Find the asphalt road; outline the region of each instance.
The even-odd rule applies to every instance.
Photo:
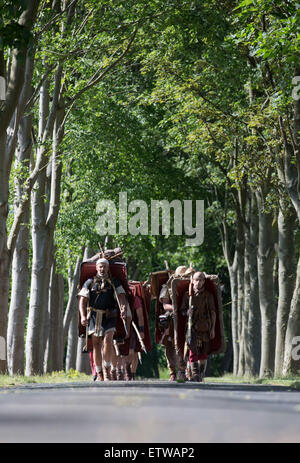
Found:
[[[242,442],[300,442],[300,391],[288,391],[283,388],[274,387],[221,384],[201,384],[191,383],[181,384],[156,381],[158,382],[102,383],[79,383],[59,385],[39,385],[0,390],[0,443],[33,442],[62,442],[71,443],[90,442],[123,443],[141,442],[145,443]]]

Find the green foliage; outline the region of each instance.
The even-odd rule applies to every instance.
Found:
[[[27,2],[24,0],[9,1],[1,0],[0,3],[0,9],[1,13],[0,22],[0,50],[5,50],[8,48],[20,48],[27,45],[32,36],[29,30],[23,26],[18,23],[20,17],[25,10],[27,6]]]
[[[40,11],[34,30],[36,52],[33,85],[38,86],[43,75],[48,72],[50,91],[54,91],[54,78],[58,62],[63,66],[63,98],[67,113],[64,139],[60,146],[60,158],[63,166],[60,213],[55,233],[56,251],[59,269],[66,277],[68,267],[74,264],[83,247],[88,245],[96,251],[105,238],[98,235],[95,226],[98,217],[96,206],[100,199],[112,200],[117,206],[120,192],[127,192],[128,200],[143,199],[149,207],[152,199],[203,199],[205,203],[205,240],[201,247],[186,247],[184,236],[121,235],[117,233],[109,239],[109,246],[123,246],[131,277],[138,270],[140,279],[146,279],[151,271],[160,270],[166,258],[171,268],[192,262],[194,267],[219,275],[228,289],[229,281],[221,241],[225,226],[228,230],[230,250],[234,249],[238,198],[241,193],[264,191],[266,210],[277,211],[280,198],[286,195],[278,169],[284,158],[281,119],[291,143],[290,125],[292,110],[292,81],[299,58],[299,7],[293,2],[267,0],[234,2],[228,0],[193,2],[186,0],[114,1],[78,0],[71,22],[67,10],[58,15],[48,1]],[[31,38],[16,24],[26,4],[22,1],[10,2],[0,1],[3,14],[0,23],[0,48],[20,46]],[[155,377],[154,362],[164,366],[161,349],[156,347],[139,368],[140,375],[145,375],[146,368]],[[34,108],[34,133],[38,132],[39,113],[37,103]],[[13,175],[25,178],[28,173],[14,165]],[[220,362],[213,365],[214,372],[221,372]],[[230,326],[230,313],[226,312],[226,326]],[[99,74],[101,78],[95,85],[91,85]],[[11,180],[11,204],[13,200],[13,184]]]

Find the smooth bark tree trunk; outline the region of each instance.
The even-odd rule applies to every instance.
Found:
[[[77,352],[76,359],[76,370],[82,373],[91,374],[91,369],[89,360],[89,356],[87,353],[83,353],[82,350],[85,344],[85,338],[78,338]]]
[[[26,343],[26,375],[42,373],[44,364],[44,351],[46,347],[46,333],[44,333],[44,326],[48,304],[47,300],[49,292],[50,267],[52,263],[52,256],[54,244],[54,232],[58,215],[60,199],[61,161],[57,159],[59,158],[58,147],[63,137],[63,131],[61,125],[64,115],[64,107],[62,102],[57,109],[53,133],[53,145],[51,161],[51,184],[49,208],[45,205],[46,183],[46,173],[44,168],[37,181],[37,189],[33,192],[32,207],[32,242],[33,254],[31,284],[30,305]],[[41,94],[41,109],[47,112],[49,97],[47,86]],[[41,116],[40,137],[42,139],[46,118],[43,113]],[[61,76],[61,69],[58,75],[58,83],[60,82]]]
[[[3,374],[7,372],[7,354],[6,352],[7,336],[8,306],[9,290],[9,276],[10,258],[7,246],[7,236],[6,223],[8,211],[8,194],[9,189],[8,184],[8,177],[5,162],[0,162],[0,374]],[[0,160],[4,160],[6,155],[6,133],[0,138]]]
[[[255,196],[251,193],[247,218],[248,228],[245,234],[245,274],[247,274],[245,286],[245,310],[247,314],[246,320],[247,326],[245,342],[245,375],[250,376],[258,375],[260,366],[261,346],[261,321],[259,301],[258,276],[257,263],[258,233],[258,214]]]
[[[295,212],[287,208],[285,203],[281,200],[281,205],[278,217],[278,258],[279,262],[278,269],[278,281],[279,293],[276,326],[276,342],[275,365],[275,376],[281,376],[283,372],[283,368],[285,345],[285,340],[288,321],[295,284],[295,277],[296,265],[295,260],[294,237],[295,222],[296,218]]]
[[[264,198],[266,194],[262,192],[257,192],[257,200],[259,212],[259,233],[258,256],[258,274],[260,302],[261,320],[261,337],[262,339],[261,354],[260,377],[268,377],[273,375],[274,371],[276,332],[276,306],[274,292],[273,270],[274,262],[274,255],[275,251],[274,246],[275,240],[273,226],[273,215],[264,211]]]
[[[238,376],[242,376],[249,373],[251,361],[251,353],[249,352],[248,325],[249,316],[250,308],[251,294],[250,285],[250,255],[251,251],[250,246],[250,199],[248,199],[245,209],[244,235],[245,241],[244,266],[244,287],[242,315],[241,351],[242,353],[241,360],[239,366]]]
[[[44,200],[42,195],[44,190],[45,175],[43,172],[38,181],[39,188],[33,193],[32,214],[32,247],[33,251],[32,266],[31,281],[30,304],[26,342],[26,375],[39,374],[43,374],[43,358],[42,354],[44,346],[44,340],[43,335],[47,306],[45,308],[45,302],[44,295],[48,290],[45,274],[48,275],[49,251],[49,246],[47,232],[44,226]]]
[[[69,288],[69,296],[67,306],[64,317],[64,321],[63,332],[64,339],[66,339],[69,329],[70,321],[73,319],[75,311],[78,311],[78,306],[76,296],[78,292],[78,288],[80,273],[81,261],[81,257],[78,257],[76,263],[74,273],[70,279]]]
[[[239,357],[238,370],[235,374],[241,376],[244,374],[245,364],[244,340],[243,323],[244,297],[244,262],[245,246],[243,224],[241,218],[238,218],[237,223],[237,284],[238,288],[237,313],[238,343],[239,341]]]
[[[73,314],[70,325],[69,324],[68,337],[67,349],[66,362],[66,371],[73,369],[75,370],[76,368],[77,349],[78,343],[78,312],[77,303],[75,303]]]
[[[47,344],[45,352],[45,363],[44,368],[45,372],[60,371],[63,369],[62,335],[63,327],[64,294],[64,279],[62,275],[56,273],[56,266],[54,262],[52,266],[51,273],[49,291],[49,302],[48,306],[49,320],[49,331],[47,340]]]
[[[33,69],[34,53],[26,57],[27,49],[22,46],[23,50],[13,50],[13,61],[10,73],[10,80],[8,85],[7,98],[5,101],[6,108],[1,113],[1,120],[0,129],[1,133],[0,142],[0,344],[7,343],[8,299],[9,295],[9,283],[11,262],[17,237],[18,226],[16,228],[13,240],[9,240],[7,234],[7,225],[9,189],[9,181],[12,163],[15,153],[20,122],[23,115],[26,103],[31,91],[31,82]],[[21,16],[19,23],[26,27],[31,27],[30,18],[34,21],[39,2],[30,2],[26,11]],[[0,352],[0,373],[7,371],[7,357],[6,352]],[[2,57],[2,51],[0,51],[0,61]],[[7,134],[7,128],[9,128],[9,134]]]
[[[59,274],[57,276],[58,281],[57,282],[58,292],[59,298],[58,296],[59,309],[56,314],[56,317],[52,318],[53,326],[52,324],[53,334],[53,350],[52,354],[53,368],[54,371],[63,371],[64,349],[65,345],[63,337],[63,324],[64,308],[64,304],[65,284],[63,275]]]
[[[83,373],[90,374],[91,374],[90,362],[89,361],[89,356],[87,353],[83,353],[82,350],[85,345],[85,338],[78,338],[77,350],[76,359],[76,370]],[[93,256],[96,253],[88,246],[87,246],[84,251],[83,262]]]
[[[246,367],[246,374],[253,375],[259,375],[261,352],[261,319],[259,298],[258,275],[257,263],[258,241],[258,213],[256,199],[254,194],[252,194],[251,201],[250,228],[250,233],[248,247],[249,255],[248,257],[249,261],[250,283],[250,293],[248,325],[248,342],[247,347],[249,354],[248,356],[249,362]]]
[[[46,319],[46,326],[44,331],[47,335],[46,346],[44,360],[44,372],[49,373],[53,371],[52,357],[53,347],[53,337],[52,322],[51,318],[55,317],[55,313],[59,310],[58,284],[58,280],[56,272],[56,263],[55,258],[51,268],[51,272],[49,286],[48,307]]]
[[[8,339],[7,343],[8,359],[8,368],[9,374],[24,374],[24,347],[25,325],[29,277],[29,240],[30,206],[28,202],[23,215],[22,225],[20,227],[13,256],[12,269],[12,279],[11,298],[8,323]],[[18,139],[19,139],[19,148],[16,154],[16,166],[29,169],[32,147],[31,135],[32,123],[32,115],[25,115],[22,119],[20,123]],[[22,187],[24,182],[22,178],[16,178],[16,191],[15,210],[17,209],[24,193]]]
[[[229,270],[230,281],[231,297],[231,322],[232,334],[233,356],[233,374],[237,375],[238,371],[239,357],[239,349],[238,326],[237,318],[238,310],[238,295],[237,272],[237,258],[236,255],[232,266]]]
[[[284,376],[291,374],[300,374],[300,259],[299,257],[297,268],[295,287],[293,294],[286,332],[283,371]]]
[[[232,339],[233,361],[233,374],[237,375],[238,370],[239,356],[239,352],[238,325],[237,321],[238,315],[238,293],[237,264],[237,245],[235,245],[235,249],[233,257],[231,256],[230,247],[230,243],[228,230],[228,226],[226,222],[226,218],[224,218],[223,223],[223,232],[220,228],[220,236],[221,234],[223,253],[226,261],[230,279],[231,303],[231,323]]]
[[[300,373],[300,348],[299,350],[300,336],[300,257],[297,266],[296,280],[291,305],[288,321],[285,343],[285,349],[283,371],[283,375]],[[294,140],[294,146],[292,154],[289,149],[286,149],[285,166],[286,187],[298,218],[298,227],[300,220],[300,99],[294,101],[294,118],[293,122]],[[300,76],[300,67],[298,62],[295,71],[295,76]]]
[[[7,234],[6,223],[8,211],[8,199],[10,170],[15,148],[15,144],[18,125],[18,118],[14,125],[13,136],[8,144],[7,130],[14,116],[15,111],[17,107],[24,82],[26,68],[24,65],[29,46],[25,41],[21,40],[16,42],[15,48],[11,49],[11,65],[8,67],[5,62],[4,55],[4,51],[0,49],[0,75],[6,80],[6,92],[5,99],[2,103],[0,118],[0,373],[5,373],[7,370],[7,358],[6,354],[7,332],[8,301],[9,291],[9,273],[11,261],[11,255],[7,245]],[[17,26],[19,27],[29,35],[32,28],[35,22],[40,0],[33,0],[26,3],[24,10],[17,21]],[[20,110],[18,117],[22,115]]]
[[[10,257],[5,244],[4,244],[2,252],[0,256],[0,374],[5,374],[7,371],[7,351],[6,347],[7,341],[7,313],[9,293],[9,273],[7,270],[10,265]]]

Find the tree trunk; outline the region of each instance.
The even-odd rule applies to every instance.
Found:
[[[70,321],[74,318],[74,311],[78,311],[76,296],[78,291],[77,289],[80,275],[81,259],[82,258],[78,257],[76,263],[74,274],[72,275],[71,280],[69,284],[70,287],[69,292],[69,296],[67,306],[64,317],[64,321],[63,334],[65,340],[69,330]]]
[[[24,374],[24,346],[25,324],[29,277],[29,269],[28,265],[29,257],[29,236],[30,206],[28,202],[24,212],[22,224],[19,230],[13,257],[12,270],[12,279],[11,298],[8,325],[8,368],[9,374]],[[31,139],[32,115],[27,116],[25,115],[20,122],[19,133],[19,148],[16,155],[16,165],[24,167],[28,169],[30,161],[32,145]],[[24,193],[22,186],[24,182],[22,178],[16,179],[16,191],[15,210],[17,209]]]
[[[238,371],[239,357],[239,345],[237,316],[238,310],[238,295],[237,272],[237,258],[235,254],[234,262],[232,266],[229,270],[230,279],[231,299],[231,320],[232,334],[233,356],[233,374],[237,375]]]
[[[237,319],[238,295],[237,270],[237,245],[236,243],[234,255],[232,259],[230,248],[230,243],[228,230],[228,226],[226,222],[226,217],[224,217],[223,222],[223,233],[220,228],[220,236],[221,234],[223,253],[226,261],[230,279],[231,301],[231,324],[232,338],[233,360],[233,374],[237,375],[238,370],[239,356],[238,327]]]
[[[62,335],[63,325],[64,292],[64,280],[62,275],[56,273],[55,261],[52,266],[49,289],[49,302],[48,306],[49,330],[47,340],[47,345],[45,351],[44,371],[49,373],[53,371],[61,371],[63,368]]]
[[[249,223],[250,215],[250,206],[249,201],[246,207],[246,212],[245,217],[246,221],[244,225],[245,248],[244,261],[244,291],[243,298],[242,321],[241,346],[240,346],[242,354],[239,366],[238,376],[242,376],[246,374],[250,374],[251,366],[251,354],[249,351],[248,327],[250,307],[251,296],[250,283],[250,255],[251,251],[250,246],[250,227]]]
[[[261,321],[259,301],[258,279],[257,260],[258,232],[258,215],[256,204],[256,200],[254,195],[252,192],[250,199],[247,221],[249,227],[245,235],[245,273],[247,273],[247,287],[245,283],[245,310],[247,313],[247,325],[245,345],[245,374],[249,376],[258,375],[260,366],[261,346]]]
[[[237,285],[238,289],[237,312],[237,325],[238,331],[239,353],[239,357],[238,370],[237,374],[240,376],[244,375],[245,367],[244,337],[243,322],[244,298],[244,262],[245,244],[244,237],[243,224],[241,218],[238,218],[237,225],[237,247],[236,245],[237,253]]]
[[[78,312],[77,303],[75,303],[73,314],[70,325],[69,324],[68,336],[68,340],[66,360],[66,371],[70,370],[71,369],[76,369],[76,359],[77,355],[78,337]]]
[[[276,307],[274,293],[273,268],[274,264],[274,232],[272,224],[273,222],[273,215],[264,211],[264,197],[267,195],[262,192],[257,192],[257,198],[259,213],[259,234],[258,257],[258,273],[261,319],[261,335],[262,339],[261,354],[260,377],[265,377],[272,376],[274,372],[275,351],[276,329]]]
[[[91,370],[89,360],[89,355],[86,354],[88,353],[82,353],[82,350],[85,344],[85,338],[78,338],[77,350],[76,359],[76,370],[87,374],[91,374]],[[84,251],[83,261],[84,261],[92,256],[96,254],[95,253],[91,248],[87,246]]]
[[[59,274],[57,276],[58,300],[58,309],[56,313],[56,317],[53,317],[52,321],[53,339],[53,350],[52,354],[53,362],[53,371],[63,371],[64,350],[65,346],[63,335],[63,327],[64,305],[64,294],[65,292],[63,275]]]
[[[8,270],[10,266],[10,260],[8,252],[4,244],[4,248],[0,256],[0,374],[4,374],[7,373],[7,357],[6,353],[7,333],[7,313],[9,293],[9,274]]]
[[[53,133],[53,146],[51,162],[51,185],[49,210],[47,210],[44,198],[46,191],[46,176],[45,169],[43,169],[37,181],[37,189],[33,192],[32,209],[32,244],[33,252],[30,305],[26,343],[26,375],[37,374],[43,372],[44,352],[46,345],[44,333],[44,326],[47,307],[47,302],[49,286],[51,258],[53,251],[53,244],[54,232],[59,211],[60,197],[61,162],[58,158],[58,148],[63,136],[63,132],[61,125],[64,115],[64,107],[62,104],[57,110]],[[41,96],[41,105],[46,107],[48,98],[46,91]]]
[[[298,261],[297,270],[295,288],[293,294],[286,332],[285,347],[283,370],[283,375],[285,376],[289,374],[300,374],[300,347],[299,349],[300,341],[300,257]]]
[[[232,334],[231,325],[230,327],[228,322],[226,329],[227,328],[228,333],[227,348],[222,362],[222,366],[220,374],[222,375],[226,373],[228,373],[232,371],[233,357],[233,351]]]
[[[295,215],[294,210],[287,210],[285,202],[281,200],[281,205],[278,218],[278,258],[279,260],[278,275],[279,295],[278,302],[276,328],[276,343],[275,366],[275,376],[281,376],[283,368],[285,344],[285,340],[288,321],[295,284],[295,256],[294,241]]]
[[[89,355],[86,353],[82,353],[82,350],[85,344],[85,338],[78,338],[77,352],[76,359],[76,370],[82,373],[91,374],[91,369],[89,359]]]
[[[7,335],[7,321],[8,309],[9,287],[9,276],[10,258],[7,246],[7,236],[6,223],[8,211],[8,180],[5,162],[0,162],[0,374],[3,374],[7,372],[7,357],[6,353]],[[0,139],[0,159],[5,159],[6,145],[6,133]]]

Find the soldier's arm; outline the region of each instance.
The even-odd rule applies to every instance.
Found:
[[[89,280],[85,281],[79,293],[78,293],[77,297],[79,297],[79,309],[81,320],[81,324],[86,327],[88,323],[87,318],[87,307],[90,295],[89,289],[92,281],[90,278]]]
[[[168,298],[163,298],[161,301],[163,305],[164,310],[167,311],[173,311],[174,309],[173,310],[173,306],[170,302],[170,299]]]
[[[87,316],[87,308],[88,298],[84,297],[85,296],[80,296],[79,303],[79,308],[81,320],[81,324],[84,326],[86,326],[88,325]]]
[[[168,289],[166,285],[163,285],[160,292],[159,299],[159,300],[162,304],[165,311],[173,311],[173,306],[172,306],[170,297]]]

